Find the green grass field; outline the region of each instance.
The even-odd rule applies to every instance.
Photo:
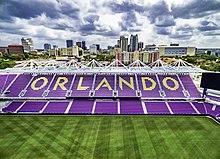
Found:
[[[105,159],[110,158],[115,159],[120,158],[124,159],[145,158],[143,159],[152,158],[207,158],[214,159],[220,158],[220,125],[208,118],[202,117],[167,116],[36,116],[11,116],[0,116],[0,158],[11,158],[15,159],[34,158],[74,158],[90,159],[94,158],[101,159]]]

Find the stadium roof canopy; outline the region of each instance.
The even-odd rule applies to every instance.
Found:
[[[134,62],[127,66],[117,59],[116,59],[111,63],[109,65],[105,66],[101,63],[93,59],[93,60],[85,64],[80,63],[82,62],[77,62],[76,60],[72,60],[68,62],[52,60],[46,61],[39,61],[33,60],[27,61],[17,65],[13,68],[9,68],[2,70],[0,70],[0,73],[59,73],[63,74],[78,73],[82,74],[91,73],[195,73],[208,72],[200,68],[186,62],[180,59],[178,59],[170,64],[167,63],[159,59],[156,61],[148,65],[139,60],[134,61]]]

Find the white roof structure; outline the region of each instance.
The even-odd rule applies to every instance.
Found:
[[[156,61],[148,65],[139,60],[134,61],[134,62],[127,66],[117,59],[113,61],[113,62],[106,66],[105,66],[99,62],[93,59],[93,60],[83,65],[83,64],[74,60],[67,62],[62,62],[54,60],[44,61],[39,61],[31,60],[15,66],[14,68],[8,68],[0,71],[1,74],[8,73],[43,73],[47,74],[47,73],[70,74],[78,73],[80,74],[84,74],[89,73],[87,74],[96,73],[119,73],[117,74],[124,73],[195,73],[208,72],[200,68],[186,62],[180,59],[177,60],[170,64],[167,63],[159,59]]]

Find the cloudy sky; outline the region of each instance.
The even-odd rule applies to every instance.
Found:
[[[44,43],[56,44],[60,47],[65,47],[65,39],[73,39],[75,44],[76,41],[86,40],[88,46],[94,43],[100,43],[103,48],[109,45],[115,44],[120,35],[128,36],[131,34],[139,34],[139,40],[147,44],[160,44],[179,43],[185,46],[208,47],[220,47],[220,0],[0,0],[0,46],[15,43],[20,43],[21,37],[31,37],[34,41],[35,48],[43,48]]]

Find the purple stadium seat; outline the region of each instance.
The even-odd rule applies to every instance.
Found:
[[[25,103],[18,111],[19,112],[38,112],[43,109],[44,105],[45,107],[46,102],[42,101],[29,101]]]
[[[214,105],[210,103],[204,103],[205,107],[206,107],[207,113],[215,117],[216,117],[216,114],[217,116],[220,112],[220,106],[217,105],[214,110],[214,106],[213,108]]]
[[[92,112],[93,105],[94,101],[93,100],[79,99],[75,99],[73,102],[71,107],[68,113],[72,114],[76,113],[75,114],[79,113],[78,114],[80,113],[85,114],[91,114]]]
[[[9,86],[12,81],[16,76],[16,74],[2,74],[4,75],[0,75],[0,94],[4,92],[7,87]]]
[[[89,97],[89,93],[92,88],[93,78],[95,76],[91,75],[76,75],[75,80],[73,85],[71,97]],[[83,77],[83,79],[81,87],[89,87],[85,89],[87,90],[77,90],[78,84],[80,80],[80,77]]]
[[[163,90],[165,91],[166,97],[167,98],[185,98],[185,97],[182,91],[183,89],[181,85],[178,80],[177,76],[175,75],[158,75],[162,89]],[[179,87],[175,90],[171,90],[165,87],[163,83],[163,81],[165,78],[169,77],[168,78],[170,77],[177,82]],[[170,88],[174,88],[175,86],[174,82],[172,80],[168,79],[166,83]]]
[[[70,102],[65,101],[67,102],[63,102],[58,101],[54,102],[49,102],[49,103],[44,110],[43,113],[64,113],[66,110],[69,103]]]
[[[150,114],[170,114],[170,112],[168,108],[167,107],[165,102],[145,102],[146,109],[149,115]]]
[[[121,97],[136,97],[136,88],[137,90],[136,86],[136,82],[135,77],[134,75],[121,75],[117,76],[117,84],[118,96]],[[125,84],[123,82],[122,85],[122,90],[119,86],[119,77],[123,78],[123,79],[129,83],[130,83],[130,77],[133,77],[134,86],[134,90],[133,90]]]
[[[95,112],[93,113],[98,114],[103,114],[101,113],[106,114],[118,114],[118,102],[116,101],[102,101],[104,102],[99,101],[97,103],[96,101]]]
[[[32,76],[31,74],[20,74],[18,77],[10,87],[10,88],[7,90],[11,92],[6,96],[11,97],[18,97],[18,96],[20,93],[26,86],[29,82],[31,80]]]
[[[207,114],[206,109],[204,105],[204,103],[192,102],[192,103],[198,111],[202,114]]]
[[[48,87],[53,77],[53,75],[39,75],[35,77],[34,78],[31,83],[37,79],[43,77],[45,77],[48,81],[44,87],[42,89],[38,90],[34,90],[31,88],[31,84],[28,86],[27,91],[24,96],[27,97],[42,97],[44,91],[47,90]],[[35,88],[36,87],[40,87],[43,83],[44,82],[43,80],[39,80],[36,84]]]
[[[114,75],[97,75],[96,78],[95,85],[94,89],[95,89],[95,95],[93,96],[98,97],[111,97],[113,96],[114,84]],[[96,87],[98,87],[100,83],[104,78],[106,79],[109,84],[111,88],[106,87],[105,85],[106,83],[104,82],[102,86],[104,86],[99,88],[99,89]],[[98,89],[97,91],[96,88]]]
[[[159,88],[156,77],[155,75],[150,75],[142,76],[138,75],[138,82],[139,88],[141,91],[143,99],[144,98],[161,98],[160,94],[159,93]],[[156,87],[152,90],[144,90],[143,86],[144,84],[142,82],[142,77],[148,77],[154,80],[156,84]],[[146,84],[146,86],[147,88],[151,86],[152,84],[149,80],[145,80]]]
[[[168,102],[169,105],[174,114],[197,114],[197,113],[194,109],[189,102]]]
[[[205,96],[211,100],[215,101],[220,102],[220,97],[218,97],[214,96],[210,95]]]
[[[3,112],[8,113],[12,113],[16,111],[21,105],[23,102],[13,101],[15,102],[12,102],[6,107],[2,109]]]
[[[64,76],[57,75],[54,79],[49,89],[49,95],[48,93],[47,97],[65,97],[66,93],[70,86],[73,78],[73,75],[62,75]],[[55,88],[54,87],[56,83],[57,82],[60,82],[58,81],[57,81],[58,79],[60,77],[66,77],[68,80],[68,82],[64,84],[64,86],[66,89],[66,90],[62,90],[61,87],[57,86],[59,87]],[[60,81],[61,84],[63,81],[64,80],[60,80]],[[52,90],[55,89],[57,90]]]
[[[132,100],[126,99],[128,100],[124,99],[121,99],[120,102],[120,114],[144,114],[141,102],[140,100]]]
[[[188,92],[189,92],[190,96],[190,98],[201,98],[201,95],[193,82],[189,75],[179,75],[180,78],[183,84],[183,85]]]

